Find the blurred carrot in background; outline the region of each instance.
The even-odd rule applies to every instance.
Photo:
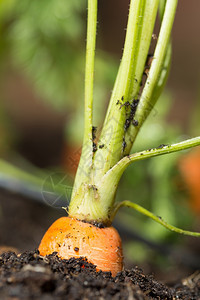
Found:
[[[189,204],[190,202],[191,207],[196,214],[200,215],[200,147],[197,147],[199,148],[193,149],[188,153],[182,157],[180,159],[178,165],[179,168],[187,190],[189,194],[190,199]]]

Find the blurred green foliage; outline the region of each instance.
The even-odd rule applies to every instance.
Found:
[[[22,68],[34,83],[39,92],[47,101],[51,101],[54,106],[61,109],[68,107],[75,102],[71,99],[78,99],[80,96],[79,91],[82,86],[83,72],[83,57],[84,51],[80,49],[83,44],[85,33],[85,22],[83,16],[83,10],[86,6],[86,1],[75,0],[73,1],[64,1],[46,0],[42,1],[36,0],[23,0],[19,2],[17,1],[13,7],[13,19],[9,31],[9,35],[12,46],[12,56],[15,63]]]
[[[1,41],[2,45],[1,49],[4,49],[4,61],[10,61],[18,69],[34,84],[35,90],[40,98],[44,100],[58,110],[68,112],[69,117],[66,129],[67,138],[80,143],[82,139],[83,117],[81,113],[83,106],[84,82],[85,48],[86,26],[86,13],[87,1],[77,0],[72,1],[38,0],[33,1],[29,0],[13,1],[0,1],[0,20],[2,31]],[[105,107],[105,103],[108,98],[117,70],[117,65],[114,59],[103,51],[99,50],[96,59],[95,70],[95,88],[94,92],[95,102],[95,124],[99,126]]]

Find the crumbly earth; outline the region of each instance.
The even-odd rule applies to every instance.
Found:
[[[120,272],[114,279],[109,272],[96,272],[95,266],[82,259],[61,260],[55,253],[46,257],[40,256],[38,250],[23,253],[18,255],[13,252],[5,252],[0,255],[0,299],[7,299],[11,300],[24,299],[56,300],[67,299],[76,300],[83,299],[97,299],[101,300],[108,299],[125,299],[132,300],[155,299],[167,299],[196,300],[200,299],[200,273],[193,274],[193,277],[186,279],[172,287],[169,287],[157,281],[151,276],[145,275],[142,270],[137,267]]]

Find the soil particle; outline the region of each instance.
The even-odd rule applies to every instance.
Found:
[[[96,141],[95,143],[96,137],[97,127],[96,126],[92,126],[92,141],[93,149],[93,153],[97,151],[97,146]]]
[[[157,299],[166,299],[196,300],[200,299],[200,276],[195,276],[192,286],[185,284],[186,280],[182,283],[178,283],[175,287],[169,287],[155,280],[153,276],[148,276],[144,274],[142,270],[136,267],[130,270],[125,270],[117,274],[115,278],[112,277],[110,272],[97,272],[95,266],[89,263],[83,258],[76,259],[62,260],[54,253],[45,257],[40,256],[37,250],[16,255],[14,252],[6,252],[0,255],[0,299],[34,299],[49,300],[54,299],[58,300],[67,299],[110,299],[132,299],[136,300]]]
[[[138,121],[134,119],[134,118],[136,111],[139,101],[139,99],[134,99],[132,103],[128,102],[125,102],[125,103],[121,105],[121,107],[124,106],[129,107],[130,105],[130,111],[128,115],[128,118],[125,120],[124,129],[126,132],[127,130],[130,126],[130,124],[133,124],[134,126],[138,126]]]
[[[161,149],[166,146],[169,146],[165,144],[162,144],[157,147],[155,148],[157,149]]]
[[[126,131],[129,127],[130,126],[130,122],[129,118],[127,119],[126,120],[124,126],[124,130]]]
[[[97,151],[97,145],[94,141],[93,144],[93,153]]]
[[[92,126],[92,139],[95,140],[96,138],[97,127],[96,126]]]
[[[134,126],[138,126],[139,123],[138,120],[133,120],[132,123]]]
[[[125,142],[125,137],[123,137],[122,148],[123,153],[124,152],[127,145],[126,140]]]

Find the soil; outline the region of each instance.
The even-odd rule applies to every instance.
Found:
[[[0,255],[0,299],[61,299],[134,299],[138,300],[149,299],[200,299],[200,278],[199,274],[193,275],[193,280],[189,279],[177,284],[173,287],[168,287],[158,282],[151,276],[145,275],[142,270],[136,267],[119,273],[114,279],[109,272],[96,272],[95,266],[82,259],[61,260],[55,253],[46,257],[41,257],[38,251],[27,252],[17,255],[13,252],[6,252]]]
[[[165,284],[156,279],[151,275],[144,275],[149,272],[144,272],[138,267],[131,267],[118,274],[114,279],[110,273],[100,272],[96,272],[94,265],[89,264],[86,260],[78,259],[62,260],[54,254],[47,257],[40,256],[37,250],[33,251],[38,245],[40,240],[48,226],[56,219],[63,215],[62,211],[29,199],[1,190],[0,193],[0,294],[0,300],[35,299],[49,300],[72,299],[125,299],[132,300],[155,299],[181,299],[196,300],[200,299],[200,272],[194,272],[197,267],[186,272],[193,275],[184,279],[171,279],[174,277],[166,274]],[[181,273],[181,278],[186,276]]]

